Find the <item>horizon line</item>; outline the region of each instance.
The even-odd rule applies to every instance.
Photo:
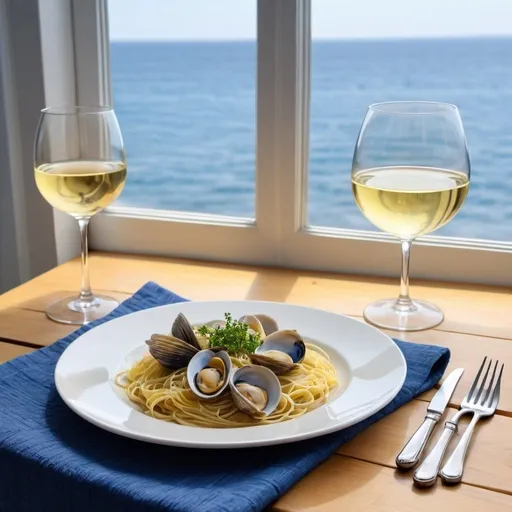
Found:
[[[312,38],[312,42],[354,42],[377,41],[425,40],[456,39],[512,39],[512,34],[475,34],[471,35],[451,35],[411,36],[407,35],[401,36],[378,36],[356,37],[324,37]],[[257,38],[208,39],[210,38],[186,39],[170,39],[166,38],[152,39],[145,39],[112,38],[109,42],[120,43],[217,43],[256,42]]]

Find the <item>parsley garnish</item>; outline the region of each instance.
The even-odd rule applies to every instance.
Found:
[[[197,331],[201,336],[205,336],[209,338],[209,348],[221,347],[228,351],[229,354],[236,356],[249,353],[253,353],[260,344],[260,334],[249,332],[249,328],[247,324],[238,321],[233,319],[230,313],[225,313],[225,319],[226,323],[224,327],[217,327],[213,329],[205,325],[201,326]]]

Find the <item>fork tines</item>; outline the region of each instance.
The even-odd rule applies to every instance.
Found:
[[[489,374],[492,364],[492,360],[491,358],[486,366],[487,356],[484,358],[476,376],[468,393],[465,398],[468,402],[483,406],[491,407],[493,403],[497,403],[499,399],[501,381],[504,365],[502,363],[496,382],[495,380],[497,369],[500,362],[496,359],[490,380],[486,386]],[[485,373],[479,385],[478,385],[482,373],[485,367],[486,367]]]

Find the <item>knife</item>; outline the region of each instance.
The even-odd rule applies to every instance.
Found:
[[[409,469],[415,466],[418,462],[432,432],[435,426],[440,419],[464,371],[463,367],[452,371],[450,375],[446,378],[441,386],[434,396],[427,409],[427,414],[422,424],[413,435],[396,458],[396,466],[402,469]]]

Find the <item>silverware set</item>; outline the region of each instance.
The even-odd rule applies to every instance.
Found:
[[[492,416],[495,412],[499,403],[501,380],[504,366],[497,361],[493,364],[485,357],[469,390],[463,400],[460,408],[450,420],[445,422],[443,431],[438,441],[414,472],[413,479],[417,487],[431,487],[436,481],[438,473],[444,484],[455,484],[460,482],[463,474],[464,462],[469,444],[476,425],[481,418]],[[436,425],[439,421],[465,369],[460,368],[455,370],[447,377],[427,408],[427,414],[423,423],[416,431],[396,458],[396,465],[401,469],[411,469],[417,465]],[[460,418],[467,414],[473,414],[472,419],[450,456],[441,469],[441,465],[448,446],[452,437],[457,430]]]

